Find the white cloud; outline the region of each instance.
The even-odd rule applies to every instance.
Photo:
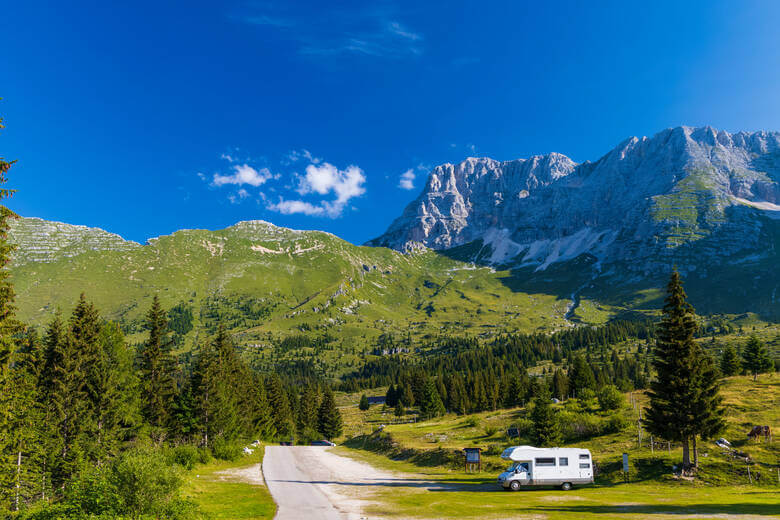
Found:
[[[398,187],[405,190],[410,190],[414,189],[414,182],[416,175],[412,169],[408,169],[407,171],[401,174]]]
[[[319,164],[323,159],[315,157],[307,150],[303,149],[301,150],[291,150],[286,157],[286,161],[289,163],[296,162],[300,160],[306,160],[314,164]]]
[[[419,40],[423,37],[421,35],[412,32],[403,27],[400,23],[393,21],[389,22],[387,27],[389,32],[403,38],[413,41]]]
[[[246,164],[233,165],[233,175],[223,175],[215,173],[213,177],[213,185],[220,186],[231,184],[240,186],[245,184],[257,187],[263,184],[274,176],[267,167],[262,168],[258,170]]]
[[[335,200],[322,200],[318,202],[313,202],[280,198],[277,203],[268,203],[265,208],[284,214],[302,214],[310,216],[320,216],[334,218],[340,217],[349,200],[365,193],[364,185],[366,178],[363,171],[355,165],[350,165],[344,170],[340,170],[332,164],[325,162],[320,165],[313,164],[307,165],[305,175],[300,177],[296,191],[301,195],[327,195],[331,194],[335,195]]]
[[[295,214],[302,214],[310,216],[323,216],[326,212],[325,207],[318,205],[314,205],[308,202],[297,200],[288,200],[280,199],[278,203],[274,204],[268,204],[266,208],[286,215]]]
[[[245,189],[242,188],[238,190],[237,194],[239,198],[243,199],[249,197],[249,192]]]
[[[335,204],[344,205],[350,199],[361,195],[366,192],[363,186],[366,179],[362,170],[354,165],[350,165],[344,170],[340,170],[330,163],[325,162],[320,165],[309,164],[306,168],[306,175],[300,179],[298,190],[299,194],[316,193],[324,196],[332,192],[336,195]]]

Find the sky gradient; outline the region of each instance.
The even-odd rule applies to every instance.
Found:
[[[10,173],[9,187],[20,190],[8,206],[22,215],[100,227],[138,242],[183,228],[221,229],[241,220],[261,219],[292,228],[327,230],[357,244],[379,235],[420,191],[431,166],[479,155],[505,160],[556,151],[577,161],[596,160],[630,135],[648,135],[677,124],[708,125],[729,131],[780,130],[780,2],[376,2],[192,2],[185,4],[137,1],[120,7],[111,2],[30,2],[4,5],[0,29],[0,106],[7,127],[0,135],[0,156],[19,161]]]

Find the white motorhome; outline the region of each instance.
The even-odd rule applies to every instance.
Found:
[[[564,490],[569,490],[574,485],[593,483],[593,462],[589,450],[576,448],[540,448],[529,446],[516,446],[505,449],[501,456],[504,460],[513,461],[510,467],[498,476],[498,481],[504,488],[516,491],[525,486],[559,486]]]

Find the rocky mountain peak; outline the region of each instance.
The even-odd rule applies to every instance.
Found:
[[[494,263],[536,265],[539,269],[587,253],[602,261],[639,260],[658,263],[695,248],[714,249],[714,241],[733,239],[730,250],[758,250],[762,221],[780,219],[780,174],[780,132],[740,132],[733,134],[715,128],[682,126],[663,130],[651,137],[630,137],[596,161],[579,164],[559,153],[501,162],[490,158],[469,158],[456,165],[446,164],[434,167],[422,192],[381,236],[367,243],[406,251],[424,248],[447,249],[479,240],[490,254],[480,253]]]

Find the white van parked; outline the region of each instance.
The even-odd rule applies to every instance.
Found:
[[[504,450],[501,457],[512,462],[511,466],[504,472],[499,475],[498,481],[504,488],[516,491],[525,486],[559,486],[564,490],[570,490],[573,485],[588,484],[593,483],[593,463],[589,450],[576,448],[538,448],[530,446],[515,446]]]

